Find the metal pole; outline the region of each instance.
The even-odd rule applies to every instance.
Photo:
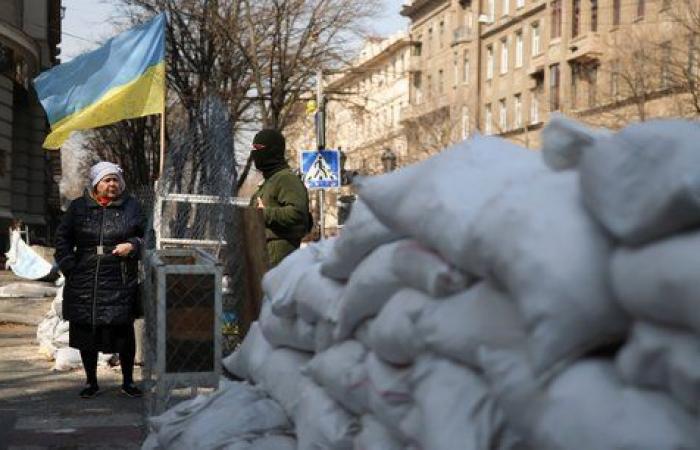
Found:
[[[316,73],[317,89],[317,123],[316,132],[317,148],[319,152],[325,148],[325,102],[323,92],[322,78],[323,76],[322,69],[318,69]],[[319,189],[317,199],[319,207],[319,215],[320,239],[325,239],[325,189]]]

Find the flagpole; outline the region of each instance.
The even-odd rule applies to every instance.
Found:
[[[163,77],[163,101],[161,114],[160,133],[160,150],[159,165],[158,180],[162,177],[164,169],[165,158],[166,118],[167,87],[167,58],[165,54],[167,51],[167,39],[166,41],[167,26],[163,35],[163,41],[164,57],[163,62],[164,66]]]

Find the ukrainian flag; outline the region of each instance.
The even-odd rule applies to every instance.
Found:
[[[160,14],[150,21],[118,35],[108,41],[101,47],[93,51],[79,56],[67,63],[59,65],[41,74],[33,81],[40,101],[46,111],[51,130],[42,147],[58,150],[73,131],[99,127],[125,119],[163,113],[165,90],[165,14]]]

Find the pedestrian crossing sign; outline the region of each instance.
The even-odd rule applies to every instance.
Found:
[[[300,165],[304,183],[308,189],[318,189],[339,188],[341,185],[340,162],[339,150],[306,150],[301,152],[300,157]]]

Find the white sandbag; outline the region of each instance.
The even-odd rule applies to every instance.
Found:
[[[336,326],[335,322],[327,319],[323,319],[315,324],[314,344],[314,349],[317,354],[331,347],[335,343],[333,335]]]
[[[14,282],[0,287],[0,298],[32,298],[55,297],[57,293],[58,288],[50,284],[41,282]]]
[[[667,450],[700,448],[700,429],[697,418],[688,414],[667,396],[655,391],[640,390],[623,385],[617,377],[611,362],[591,360],[578,363],[555,379],[547,391],[547,405],[539,420],[534,443],[536,448],[567,449],[578,448],[605,449],[632,448],[642,450]]]
[[[492,348],[507,347],[525,341],[526,335],[524,325],[514,302],[487,282],[481,282],[470,289],[437,302],[433,302],[427,306],[417,321],[416,335],[420,336],[428,350],[474,368],[479,368],[478,351],[483,345]]]
[[[297,445],[296,441],[293,437],[281,435],[270,435],[252,439],[246,439],[224,446],[221,450],[297,450]]]
[[[412,367],[398,367],[383,363],[374,353],[369,353],[365,361],[369,383],[368,398],[369,409],[374,416],[378,420],[389,429],[398,437],[403,437],[401,430],[401,424],[408,413],[413,403],[413,394],[410,382],[411,378]]]
[[[260,369],[260,378],[255,380],[272,398],[278,402],[290,417],[295,417],[301,393],[301,381],[303,377],[301,373],[302,367],[310,360],[311,354],[285,348],[278,348],[267,355],[265,361]]]
[[[299,280],[319,259],[325,250],[325,247],[331,245],[326,239],[317,244],[311,244],[305,247],[295,251],[282,260],[278,265],[269,271],[263,276],[262,285],[265,296],[271,300],[273,312],[277,315],[284,317],[294,317],[296,314],[296,306],[293,294]]]
[[[381,246],[364,259],[352,274],[347,284],[336,313],[337,326],[334,336],[337,342],[346,339],[363,320],[375,316],[396,291],[400,289],[402,282],[395,274],[392,268],[394,250],[402,243],[399,241]]]
[[[323,388],[328,395],[341,405],[353,413],[359,415],[367,411],[368,403],[367,369],[364,363],[368,350],[360,343],[353,340],[349,340],[336,345],[321,353],[314,356],[302,371],[312,378],[317,384]]]
[[[13,272],[18,277],[31,280],[37,280],[48,276],[52,270],[52,264],[48,262],[22,240],[20,234],[20,230],[12,230],[10,234],[10,250],[5,254],[7,259],[6,264]],[[45,296],[53,296],[55,293]],[[5,296],[0,293],[0,297]]]
[[[411,237],[435,250],[454,265],[467,273],[471,273],[467,257],[470,253],[469,232],[471,224],[491,198],[511,183],[524,182],[531,174],[547,170],[537,153],[513,144],[502,138],[477,136],[472,139],[457,144],[424,161],[381,176],[362,178],[356,182],[360,194],[375,215],[390,228]]]
[[[662,390],[671,394],[678,403],[695,413],[700,412],[700,336],[691,334],[675,329],[657,327],[649,323],[636,323],[628,340],[616,358],[616,369],[625,382],[639,386]]]
[[[352,450],[354,436],[359,432],[359,424],[356,418],[352,416],[337,404],[314,382],[307,379],[304,384],[298,411],[295,417],[295,429],[299,450],[318,450],[323,449]]]
[[[74,370],[72,369],[82,368],[82,362],[79,349],[71,348],[72,347],[58,348],[55,353],[55,363],[53,369],[55,371],[61,371],[59,372]]]
[[[371,346],[371,341],[370,336],[372,324],[373,324],[376,318],[371,318],[373,319],[368,319],[361,323],[357,328],[354,335],[354,339],[360,342],[364,347],[369,349]]]
[[[501,350],[482,359],[492,389],[507,418],[508,424],[517,428],[532,448],[544,450],[601,449],[675,450],[697,448],[700,443],[700,429],[697,425],[697,418],[690,415],[666,395],[657,391],[640,390],[623,384],[617,376],[611,362],[602,360],[583,360],[572,365],[554,379],[548,387],[539,389],[534,386],[532,370],[528,374],[528,367]],[[482,351],[479,356],[484,356],[486,352]]]
[[[411,289],[402,289],[393,296],[372,323],[369,332],[369,346],[377,356],[387,362],[398,365],[410,364],[424,349],[424,342],[418,331],[416,324],[421,314],[433,302],[425,293]]]
[[[453,267],[438,254],[414,240],[404,240],[394,250],[392,266],[397,277],[402,281],[405,286],[421,291],[433,297],[441,297],[453,294],[466,289],[470,278]]]
[[[694,330],[696,334],[700,334],[700,258],[700,232],[693,231],[655,242],[640,248],[619,248],[613,255],[611,266],[613,287],[619,302],[626,311],[635,317],[675,327],[680,327]]]
[[[304,351],[313,351],[315,347],[315,333],[314,326],[299,318],[291,318],[278,316],[272,313],[270,302],[265,300],[262,306],[259,321],[262,332],[266,340],[274,347],[287,347]]]
[[[554,173],[550,172],[531,179],[527,184],[514,186],[501,192],[481,213],[473,226],[474,251],[471,256],[481,275],[494,281],[515,301],[528,329],[530,351],[535,369],[538,374],[560,367],[594,348],[621,339],[626,333],[628,325],[627,317],[614,301],[610,287],[608,267],[611,245],[599,226],[587,214],[580,201],[580,189],[574,172]]]
[[[420,443],[422,448],[434,450],[451,450],[455,449],[472,450],[505,448],[502,441],[506,435],[503,415],[490,395],[487,385],[475,372],[449,361],[426,354],[416,362],[410,381],[414,387],[415,407],[420,418],[418,426],[409,430],[403,426],[404,433],[414,432],[412,437]]]
[[[206,396],[200,395],[194,399],[180,403],[160,416],[149,418],[150,429],[156,434],[160,448],[171,450],[202,448],[226,448],[227,444],[257,436],[261,437],[269,433],[282,433],[291,426],[281,407],[273,400],[265,396],[261,390],[243,383],[227,383],[223,382],[218,391]]]
[[[329,319],[331,315],[337,308],[336,304],[339,302],[344,290],[344,284],[329,278],[321,274],[320,268],[320,264],[315,264],[302,276],[297,285],[294,293],[294,297],[296,301],[297,315],[307,322],[312,324],[324,319]]]
[[[222,364],[230,373],[240,378],[250,380],[258,380],[261,378],[260,369],[272,351],[272,347],[267,341],[262,333],[258,321],[252,323],[247,334],[239,347],[230,355],[223,359]]]
[[[598,135],[590,140],[590,132],[565,126],[567,119],[559,117],[551,120],[548,127],[557,128],[556,132],[543,134],[546,140],[549,134],[561,140],[580,141],[579,136],[589,135],[582,151],[578,168],[585,201],[592,213],[615,238],[628,245],[638,245],[673,234],[681,230],[700,225],[700,176],[695,169],[700,165],[700,155],[697,151],[697,144],[700,139],[700,126],[695,122],[680,120],[655,120],[629,125],[617,133]]]
[[[371,252],[380,246],[399,239],[400,235],[380,222],[361,199],[357,198],[353,204],[351,213],[344,225],[342,231],[325,259],[321,264],[321,272],[326,276],[340,280],[348,279],[359,263]]]
[[[393,436],[389,430],[371,415],[364,415],[361,419],[361,432],[355,437],[353,450],[404,450],[406,447],[397,439]]]

